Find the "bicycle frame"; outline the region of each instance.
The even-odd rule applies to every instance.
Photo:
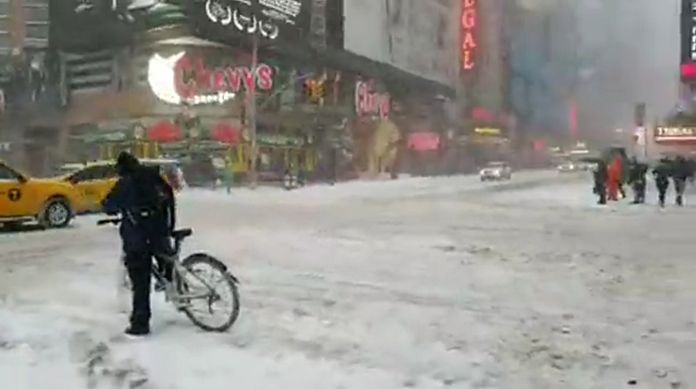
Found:
[[[175,240],[175,247],[174,254],[170,256],[160,256],[160,258],[173,264],[172,275],[172,281],[167,280],[158,267],[154,267],[152,272],[156,279],[165,285],[165,296],[167,301],[171,301],[178,308],[186,307],[191,300],[204,299],[213,299],[218,298],[214,288],[207,282],[195,273],[182,266],[180,259],[181,240]],[[179,292],[177,286],[180,280],[185,281],[182,275],[186,276],[190,275],[202,283],[208,289],[206,293],[188,294]]]

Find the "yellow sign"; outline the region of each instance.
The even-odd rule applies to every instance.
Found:
[[[476,128],[475,131],[476,134],[482,135],[497,136],[501,135],[502,131],[500,129],[496,128]]]

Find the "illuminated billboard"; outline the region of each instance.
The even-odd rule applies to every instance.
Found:
[[[478,44],[478,36],[477,32],[478,20],[478,0],[461,0],[461,19],[460,23],[461,33],[461,63],[462,71],[466,73],[475,69],[477,61],[476,55],[476,51]]]
[[[680,71],[682,80],[687,81],[692,81],[696,80],[696,0],[682,0],[682,6],[680,19],[681,29],[681,56],[680,61],[681,67]]]

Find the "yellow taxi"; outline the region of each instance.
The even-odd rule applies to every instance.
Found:
[[[83,165],[83,167],[61,177],[62,180],[75,186],[86,200],[87,204],[85,208],[84,212],[97,212],[101,211],[101,204],[118,180],[117,170],[114,161],[97,161]],[[143,159],[139,161],[142,165],[154,167],[158,169],[164,178],[176,191],[180,190],[183,184],[183,178],[181,174],[181,170],[178,166],[178,161],[166,159]]]
[[[0,161],[0,222],[3,226],[16,225],[31,221],[38,221],[44,228],[61,228],[69,225],[75,214],[81,211],[85,205],[84,200],[78,190],[68,183],[53,179],[39,179],[30,177]]]

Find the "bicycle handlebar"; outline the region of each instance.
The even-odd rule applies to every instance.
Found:
[[[97,225],[100,226],[107,225],[105,224],[110,224],[117,225],[121,223],[122,219],[120,218],[111,218],[107,219],[102,219],[97,221]]]

